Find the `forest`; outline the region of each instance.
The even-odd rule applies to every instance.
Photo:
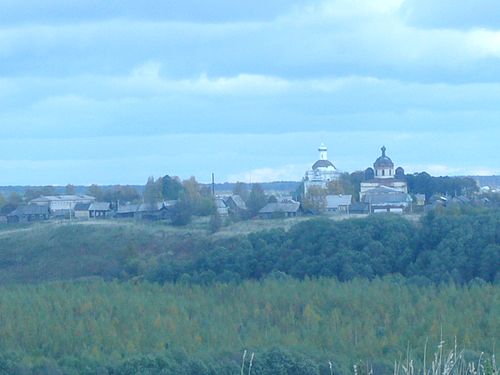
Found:
[[[450,349],[456,339],[469,361],[476,361],[483,351],[485,364],[498,346],[500,327],[498,316],[500,302],[498,286],[475,284],[463,287],[452,284],[429,286],[408,285],[399,276],[369,281],[359,279],[343,283],[330,278],[296,280],[267,278],[261,281],[248,281],[238,284],[217,283],[207,286],[168,283],[162,286],[154,283],[87,281],[4,287],[0,288],[0,374],[41,374],[239,374],[243,353],[247,350],[246,375],[252,352],[254,355],[252,374],[331,374],[328,362],[332,363],[335,374],[350,374],[355,364],[362,368],[371,367],[376,374],[392,374],[394,361],[404,358],[409,350],[416,366],[421,363],[426,345],[431,354],[442,338]]]
[[[152,281],[188,281],[206,283],[212,281],[234,281],[248,279],[259,279],[273,273],[287,275],[301,279],[308,277],[333,277],[345,282],[358,277],[370,279],[392,274],[401,274],[416,283],[435,283],[452,281],[458,283],[466,283],[476,279],[488,282],[500,281],[500,212],[493,210],[457,210],[432,211],[416,225],[398,216],[373,216],[362,219],[335,221],[327,219],[310,220],[295,225],[288,231],[278,229],[217,241],[209,246],[203,246],[189,257],[174,261],[159,257],[157,266],[145,273],[145,277]]]

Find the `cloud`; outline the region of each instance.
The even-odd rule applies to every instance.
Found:
[[[497,1],[481,0],[471,2],[392,0],[360,0],[235,2],[226,0],[194,4],[193,0],[175,3],[91,0],[87,2],[50,0],[41,5],[34,0],[25,3],[3,0],[0,18],[0,138],[3,142],[0,157],[9,167],[19,179],[35,175],[49,184],[62,176],[100,181],[143,180],[145,176],[173,169],[175,174],[204,176],[213,168],[219,176],[248,177],[249,173],[264,179],[294,175],[293,167],[316,158],[315,146],[322,140],[332,145],[334,162],[344,171],[370,166],[384,142],[402,165],[420,165],[450,173],[477,170],[496,170],[492,159],[497,147],[500,92],[500,26],[495,18]],[[81,177],[61,161],[79,159],[89,167]],[[184,149],[196,146],[196,156]],[[34,163],[45,159],[50,164]]]
[[[500,31],[492,31],[482,29],[478,30],[475,30],[468,33],[466,41],[466,46],[469,50],[478,55],[484,57],[493,57],[500,58]]]
[[[497,15],[500,13],[500,3],[495,0],[462,0],[458,2],[454,0],[406,0],[401,8],[401,14],[408,23],[416,27],[433,28],[459,29],[464,30],[479,28],[498,29],[500,25]]]
[[[157,61],[169,75],[176,78],[193,78],[205,73],[210,77],[234,76],[245,74],[252,76],[279,76],[291,79],[315,76],[347,76],[352,75],[389,78],[397,80],[428,81],[454,80],[459,81],[496,80],[499,75],[497,38],[494,30],[460,30],[420,28],[408,23],[399,10],[403,6],[400,0],[357,1],[335,0],[305,4],[299,1],[291,12],[288,6],[278,5],[281,12],[273,18],[248,21],[235,18],[230,22],[211,22],[205,19],[189,19],[173,20],[166,17],[115,17],[115,11],[110,11],[107,17],[85,17],[71,23],[16,23],[0,27],[0,70],[6,75],[32,75],[70,76],[86,74],[124,74],[146,61]]]
[[[270,167],[254,169],[249,171],[241,172],[235,174],[231,174],[227,177],[227,181],[232,182],[245,182],[249,183],[256,182],[290,181],[300,181],[303,176],[305,171],[311,166],[307,164],[298,164],[294,165],[285,165],[280,167],[272,168]]]
[[[451,132],[461,131],[477,124],[479,118],[484,129],[497,127],[498,105],[500,98],[500,83],[444,84],[405,82],[368,76],[316,77],[309,79],[288,79],[284,77],[246,74],[231,76],[210,76],[204,74],[188,79],[170,78],[160,62],[152,60],[138,65],[124,75],[87,75],[67,77],[0,78],[0,124],[0,136],[11,139],[26,137],[37,138],[49,138],[55,135],[62,138],[109,136],[154,135],[184,132],[192,133],[215,132],[242,134],[250,132],[267,133],[299,132],[304,130],[317,131],[355,129],[397,130],[405,135],[416,127],[425,130],[433,129],[437,126]]]
[[[423,164],[421,165],[411,165],[407,166],[406,173],[426,172],[432,175],[437,176],[489,176],[496,175],[500,174],[500,168],[491,168],[483,166],[462,167],[446,165],[434,164]]]

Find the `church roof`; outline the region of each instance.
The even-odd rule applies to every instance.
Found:
[[[381,148],[382,152],[382,156],[381,156],[375,161],[374,165],[375,169],[384,168],[394,168],[394,164],[391,159],[387,156],[386,155],[386,148],[385,146]]]
[[[319,168],[324,168],[333,167],[335,170],[336,168],[330,161],[326,160],[318,160],[313,164],[312,169],[315,170]]]
[[[411,202],[411,198],[408,194],[389,187],[382,186],[380,187],[368,190],[363,198],[363,202],[366,202],[375,205],[386,204],[390,204],[407,203]]]

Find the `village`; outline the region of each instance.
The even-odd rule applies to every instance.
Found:
[[[238,191],[216,192],[214,186],[204,191],[210,207],[199,214],[204,216],[215,215],[233,220],[287,218],[305,215],[363,215],[387,213],[399,214],[422,213],[433,208],[456,204],[488,204],[488,199],[474,194],[480,189],[472,179],[458,179],[459,192],[455,191],[438,194],[433,194],[425,189],[417,192],[409,190],[409,178],[415,179],[415,175],[406,176],[403,167],[397,167],[388,155],[385,145],[381,149],[381,153],[370,167],[361,172],[350,174],[340,172],[328,158],[328,149],[323,143],[318,147],[319,158],[306,173],[296,192],[265,192],[255,184],[257,196],[249,208],[249,194]],[[128,219],[175,222],[175,216],[185,216],[188,206],[180,204],[179,197],[156,199],[147,198],[145,192],[139,202],[137,198],[134,202],[117,200],[101,201],[96,197],[89,194],[42,195],[20,204],[11,211],[5,214],[1,221],[8,223],[23,223],[50,220],[75,220]],[[181,219],[179,223],[186,221]]]

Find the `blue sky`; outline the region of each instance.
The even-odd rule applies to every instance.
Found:
[[[148,176],[175,175],[209,181],[212,170],[220,181],[262,181],[299,179],[317,158],[317,146],[323,141],[329,148],[329,155],[340,170],[351,171],[368,168],[385,144],[392,159],[408,171],[428,171],[435,175],[500,174],[498,147],[500,136],[500,23],[500,3],[496,0],[329,0],[204,1],[60,0],[0,0],[0,166],[0,185],[35,184],[144,183]]]

